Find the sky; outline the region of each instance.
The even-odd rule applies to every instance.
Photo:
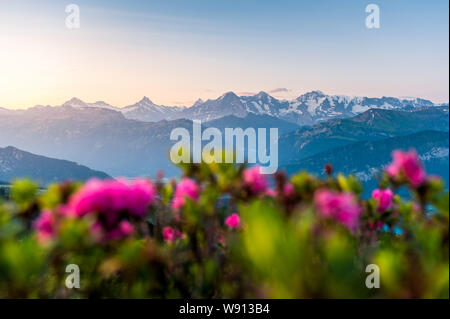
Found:
[[[0,107],[13,108],[24,108],[36,105],[59,105],[73,97],[89,102],[102,100],[116,106],[131,105],[147,95],[154,103],[166,105],[191,105],[198,99],[216,98],[225,92],[232,91],[243,95],[266,91],[278,98],[290,99],[312,90],[320,90],[326,93],[375,97],[385,96],[426,98],[438,103],[449,101],[449,4],[447,0],[422,1],[408,0],[308,0],[188,0],[121,0],[0,0]],[[365,8],[372,2],[380,7],[380,29],[368,29],[365,24],[366,16]],[[66,28],[66,6],[72,2],[80,7],[80,29]]]

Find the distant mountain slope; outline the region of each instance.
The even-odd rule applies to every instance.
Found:
[[[179,173],[169,161],[169,149],[175,142],[170,141],[170,133],[174,127],[182,127],[192,130],[192,122],[188,120],[164,121],[152,123],[131,120],[127,119],[119,112],[101,108],[90,108],[86,107],[78,108],[65,106],[63,107],[38,107],[13,112],[0,116],[0,147],[11,145],[36,153],[55,158],[63,158],[72,160],[94,169],[103,171],[112,176],[137,176],[154,175],[160,169],[171,174]]]
[[[301,170],[305,170],[318,175],[324,175],[323,168],[328,163],[332,164],[336,173],[341,172],[345,174],[354,174],[365,183],[375,187],[376,181],[374,178],[380,171],[383,167],[391,161],[391,152],[396,149],[400,149],[407,150],[411,148],[416,149],[425,165],[428,173],[440,176],[445,180],[448,187],[449,177],[449,136],[447,132],[431,131],[422,131],[411,135],[394,137],[375,141],[365,141],[353,143],[345,146],[334,148],[291,163],[282,167],[290,174]]]
[[[41,183],[46,184],[53,182],[58,182],[66,180],[77,180],[84,181],[92,177],[103,178],[108,178],[109,176],[102,172],[92,170],[85,166],[80,165],[76,163],[64,160],[60,160],[37,155],[17,149],[10,146],[5,148],[0,148],[0,180],[10,181],[16,178],[28,177]]]
[[[383,139],[390,137],[406,135],[416,132],[427,130],[448,131],[449,129],[448,107],[429,107],[410,112],[376,109],[372,109],[352,118],[346,119],[337,119],[317,124],[311,127],[303,127],[293,132],[281,136],[279,141],[280,155],[280,162],[285,165],[290,162],[305,158],[326,150],[360,141],[373,141]]]
[[[13,112],[0,118],[0,146],[12,145],[54,158],[67,158],[115,176],[126,176],[155,175],[160,169],[169,175],[175,175],[179,173],[178,169],[169,161],[169,150],[177,142],[169,140],[172,129],[179,127],[192,131],[192,121],[183,119],[170,121],[150,122],[143,122],[126,119],[120,112],[99,108],[90,108],[86,107],[78,108],[66,106],[62,107],[39,107]],[[234,116],[227,117],[211,122],[204,122],[202,127],[214,126],[220,128],[229,127],[233,128],[240,127],[278,127],[281,133],[296,130],[297,125],[267,116],[255,115],[251,114],[244,118],[238,118]]]
[[[7,114],[5,113],[10,112],[10,110],[5,108],[0,107],[0,114]]]
[[[277,139],[282,135],[296,130],[299,126],[293,123],[289,122],[267,115],[258,115],[249,113],[244,117],[239,117],[232,115],[227,116],[204,123],[204,127],[213,127],[219,129],[222,133],[222,143],[225,148],[225,129],[228,128],[234,129],[239,128],[245,130],[249,128],[253,128],[257,139],[254,150],[258,155],[259,147],[258,141],[260,137],[258,129],[261,128],[266,128],[266,135],[261,137],[266,139],[267,150],[269,150],[270,136],[270,128],[278,128],[278,136],[273,136]],[[244,154],[244,160],[248,160],[249,143],[247,138],[244,144],[244,149],[239,151]]]
[[[213,127],[217,128],[223,132],[225,128],[239,128],[245,129],[250,127],[256,130],[259,128],[266,128],[268,133],[268,129],[273,128],[278,128],[279,135],[285,134],[293,131],[299,128],[299,126],[293,123],[278,119],[278,118],[266,115],[247,114],[245,117],[238,117],[234,115],[230,115],[217,119],[207,122],[203,125],[210,127]]]

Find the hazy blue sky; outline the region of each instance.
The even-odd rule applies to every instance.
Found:
[[[156,103],[170,105],[191,104],[198,98],[214,98],[227,91],[244,92],[272,91],[278,88],[287,88],[273,95],[282,98],[290,98],[316,88],[331,94],[375,96],[420,96],[438,102],[449,101],[449,21],[447,0],[419,1],[405,0],[365,1],[312,0],[308,1],[292,0],[265,1],[261,0],[149,0],[145,1],[87,0],[28,0],[0,1],[0,107],[25,107],[37,104],[60,104],[73,96],[89,101],[104,100],[114,105],[121,106],[134,103],[145,94]],[[65,27],[65,8],[70,2],[80,6],[81,28],[70,30]],[[381,29],[367,29],[365,25],[365,8],[371,2],[380,6]]]

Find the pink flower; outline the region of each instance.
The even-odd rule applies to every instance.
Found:
[[[184,234],[183,234],[179,231],[169,226],[165,226],[167,227],[164,227],[162,232],[164,240],[167,242],[173,242],[177,239],[184,239]]]
[[[69,203],[70,207],[77,216],[83,216],[90,213],[102,213],[106,215],[108,219],[115,219],[116,215],[122,211],[126,211],[132,215],[143,218],[147,211],[148,207],[154,200],[156,196],[156,190],[153,184],[146,180],[142,179],[138,179],[130,183],[122,179],[116,180],[107,180],[103,181],[95,179],[92,179],[84,185],[85,186],[72,197]]]
[[[274,197],[276,196],[276,192],[272,189],[267,189],[265,193],[265,195],[270,197]]]
[[[147,214],[148,206],[153,202],[156,197],[156,189],[154,185],[145,179],[137,179],[130,185],[130,189],[131,199],[130,197],[131,202],[128,206],[130,213],[139,217],[143,217]]]
[[[381,229],[383,227],[383,223],[380,221],[376,221],[378,222],[369,222],[368,224],[370,229],[373,230]]]
[[[106,241],[119,239],[124,238],[129,236],[133,233],[134,229],[133,225],[128,221],[124,220],[122,220],[115,228],[107,230],[98,222],[95,223],[92,228],[91,231],[101,238],[101,240]]]
[[[145,217],[149,206],[153,203],[156,197],[156,188],[152,183],[144,179],[137,179],[130,183],[126,179],[110,180],[105,180],[91,179],[77,192],[70,199],[68,205],[61,207],[63,215],[82,217],[88,214],[93,214],[97,218],[92,228],[92,232],[96,234],[100,234],[103,240],[115,239],[125,237],[129,235],[133,232],[133,227],[131,223],[127,221],[127,218],[142,219]]]
[[[175,239],[175,233],[174,229],[168,226],[164,227],[164,228],[162,232],[164,240],[168,242],[173,242]]]
[[[294,193],[294,188],[292,184],[288,183],[284,185],[283,192],[286,197],[292,196]]]
[[[358,227],[361,209],[358,205],[353,194],[351,193],[338,193],[325,189],[320,189],[315,192],[314,201],[316,206],[322,214],[324,216],[334,218],[352,231],[353,231]]]
[[[55,233],[56,233],[55,226],[55,220],[52,212],[47,210],[43,210],[45,211],[42,211],[39,217],[35,220],[34,225],[35,230],[36,228],[38,239],[39,241],[44,242],[49,240],[54,237]]]
[[[403,174],[409,181],[412,185],[417,187],[424,182],[426,178],[426,174],[423,168],[419,158],[415,150],[410,150],[409,152],[405,152],[398,150],[392,152],[393,162],[386,167],[387,173],[393,178],[397,178]]]
[[[187,178],[183,178],[177,186],[172,204],[172,209],[177,210],[185,204],[186,199],[194,200],[194,201],[198,199],[199,195],[199,187],[195,182],[194,180]]]
[[[240,218],[238,214],[234,213],[233,214],[226,218],[225,220],[225,224],[230,228],[238,228],[240,224]]]
[[[393,201],[393,192],[389,189],[375,189],[372,193],[372,198],[374,198],[378,205],[378,212],[382,212],[392,207]]]
[[[264,175],[260,173],[259,166],[254,166],[254,167],[247,169],[243,172],[243,176],[244,184],[248,187],[249,187],[252,193],[254,194],[258,194],[265,193],[268,188],[268,182]]]
[[[123,221],[121,221],[119,225],[119,228],[121,235],[126,236],[128,236],[132,234],[134,230],[134,229],[133,225],[129,222],[125,220]]]

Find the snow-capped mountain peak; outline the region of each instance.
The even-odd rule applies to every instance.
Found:
[[[154,122],[170,118],[174,113],[177,113],[186,108],[183,107],[158,105],[152,102],[148,97],[144,96],[140,101],[132,105],[127,106],[121,109],[120,110],[126,118],[137,120]]]
[[[302,95],[302,96],[309,97],[323,97],[327,95],[322,91],[320,90],[314,90],[309,92],[308,92]]]
[[[88,105],[85,102],[78,98],[74,97],[64,103],[63,106],[80,107],[85,107]]]
[[[219,100],[226,100],[237,99],[239,98],[234,92],[230,91],[225,93],[220,97],[219,96]]]
[[[145,96],[137,103],[145,105],[157,105],[155,104],[146,96]]]
[[[266,98],[271,96],[267,93],[263,91],[260,91],[258,94],[254,95],[254,97],[259,98]]]
[[[200,98],[191,106],[194,107],[198,106],[204,103],[205,101]]]
[[[88,107],[102,108],[114,110],[117,110],[117,108],[103,101],[99,101],[92,103],[87,103],[78,98],[74,97],[69,100],[65,102],[62,106],[67,106],[75,108]]]

